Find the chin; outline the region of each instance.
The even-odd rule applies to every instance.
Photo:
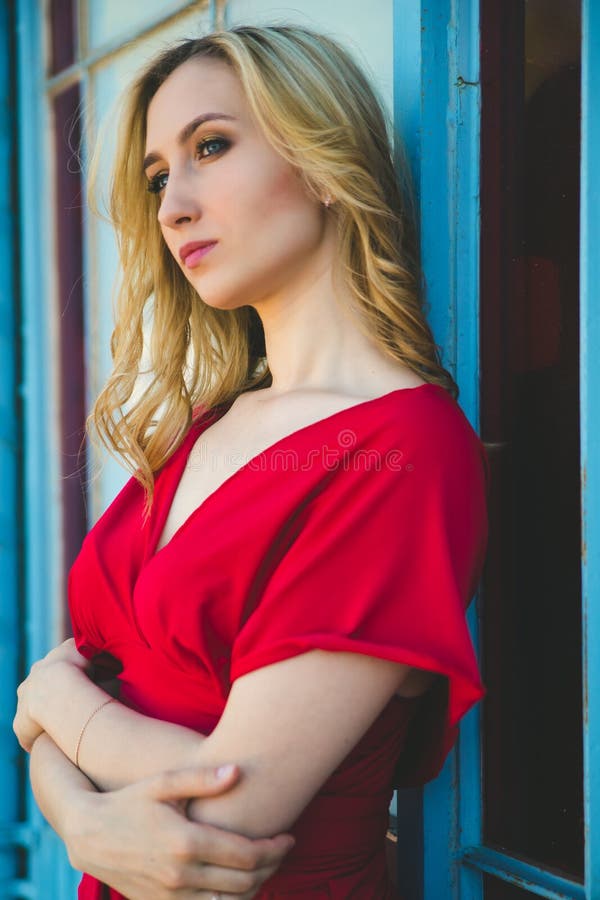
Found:
[[[237,300],[229,296],[216,296],[206,293],[201,293],[196,288],[199,299],[206,305],[214,309],[227,310],[237,309],[249,304],[236,301]]]
[[[190,278],[190,283],[196,292],[200,300],[206,305],[214,309],[229,310],[238,309],[248,305],[250,301],[246,299],[240,300],[254,294],[254,292],[244,288],[244,286],[226,286],[218,285],[218,288],[212,288],[208,283],[209,279],[205,278],[199,278],[195,284]]]

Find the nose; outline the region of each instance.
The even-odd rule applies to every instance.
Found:
[[[171,172],[164,190],[158,213],[158,220],[161,227],[176,228],[183,224],[192,222],[199,218],[200,212],[198,205],[194,197],[192,187],[187,178],[181,175],[177,175]]]

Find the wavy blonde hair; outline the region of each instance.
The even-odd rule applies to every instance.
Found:
[[[413,202],[406,162],[396,171],[381,103],[358,65],[338,43],[327,36],[296,25],[259,26],[240,26],[177,43],[157,56],[137,78],[125,96],[111,184],[109,214],[116,231],[121,267],[121,280],[116,303],[116,324],[111,339],[113,370],[85,422],[88,433],[94,428],[105,447],[129,466],[146,491],[146,516],[152,505],[155,474],[181,442],[191,424],[195,407],[207,409],[233,401],[239,393],[271,385],[260,318],[251,305],[223,311],[204,304],[182,273],[163,240],[157,220],[158,200],[147,191],[143,169],[148,105],[158,89],[176,68],[190,59],[212,57],[229,64],[238,77],[254,117],[275,149],[299,171],[308,192],[317,199],[327,194],[336,200],[327,215],[335,215],[342,268],[359,312],[357,321],[389,357],[409,367],[427,381],[444,386],[456,400],[459,388],[443,366],[423,311]],[[153,311],[150,343],[151,381],[138,398],[134,393],[144,350],[143,315],[151,298]]]

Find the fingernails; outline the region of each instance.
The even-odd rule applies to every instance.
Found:
[[[223,765],[216,769],[215,775],[218,780],[223,780],[229,777],[234,771],[236,767],[232,764],[226,764],[228,765]]]

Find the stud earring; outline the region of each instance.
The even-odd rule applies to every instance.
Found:
[[[331,197],[328,195],[323,202],[328,209],[331,203]]]

